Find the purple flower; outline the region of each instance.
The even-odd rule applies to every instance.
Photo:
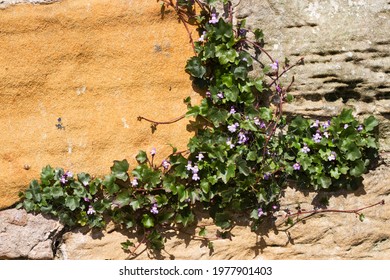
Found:
[[[361,125],[359,125],[357,129],[358,132],[361,132],[363,130],[363,126]]]
[[[87,214],[90,215],[97,213],[96,212],[92,206],[93,205],[90,205],[87,211]]]
[[[232,139],[230,137],[226,142],[226,143],[230,148],[234,148],[236,146],[232,143]]]
[[[203,33],[199,39],[197,40],[200,42],[204,42],[205,40],[206,31],[203,31]]]
[[[192,168],[192,161],[188,161],[186,168],[188,172],[189,171],[192,170],[193,166]]]
[[[235,108],[233,107],[235,106],[231,106],[231,108],[229,114],[235,114],[236,112]]]
[[[301,166],[297,161],[293,166],[293,169],[296,170],[300,170]]]
[[[281,87],[279,86],[281,85],[276,85],[276,91],[279,93],[283,92],[282,91]]]
[[[278,206],[277,205],[273,205],[272,208],[273,210],[277,210],[278,208]]]
[[[223,99],[224,98],[224,94],[221,92],[220,91],[217,95],[218,98]]]
[[[257,117],[255,117],[254,120],[255,125],[260,126],[261,124],[261,122],[259,118]]]
[[[85,202],[90,202],[90,199],[87,197],[85,197],[83,198]]]
[[[206,93],[206,97],[209,98],[211,97],[211,94],[208,90]]]
[[[66,176],[64,175],[60,178],[60,182],[63,184],[66,184],[67,183]]]
[[[327,121],[322,124],[322,125],[324,129],[327,129],[330,125],[330,120]]]
[[[257,210],[258,214],[258,217],[260,217],[264,215],[265,215],[265,214],[262,209],[263,208],[258,208],[258,212]]]
[[[239,132],[238,137],[239,140],[238,141],[239,144],[243,144],[248,141],[248,139],[244,132],[240,131],[242,132]]]
[[[271,173],[268,172],[264,174],[263,179],[265,180],[269,180],[271,176]]]
[[[164,169],[168,169],[170,165],[170,164],[167,160],[163,160],[162,165]]]
[[[157,206],[157,205],[155,202],[151,208],[150,212],[153,214],[155,214],[155,215],[159,213]]]
[[[275,60],[271,65],[270,63],[270,67],[274,70],[277,70],[279,66],[278,61],[279,60]]]
[[[197,174],[199,171],[199,169],[197,165],[193,166],[195,167],[191,167],[193,168],[191,169],[193,173],[193,174]]]
[[[347,124],[346,124],[344,125],[344,129],[346,129],[350,126]]]
[[[131,182],[132,186],[135,187],[138,185],[138,181],[137,177],[134,177],[132,181]]]
[[[149,153],[153,156],[151,157],[155,156],[156,152],[156,148],[152,148],[151,152]]]
[[[218,23],[217,15],[214,13],[211,14],[211,20],[210,18],[209,23],[214,24]]]
[[[327,138],[329,138],[329,134],[326,130],[324,133],[324,136]]]
[[[319,143],[321,141],[322,137],[318,131],[317,132],[314,136],[313,134],[313,139],[315,143]]]
[[[204,157],[205,156],[201,153],[199,153],[198,156],[195,157],[199,160],[197,161],[201,161]]]
[[[310,148],[308,147],[306,143],[304,143],[304,147],[300,150],[304,153],[306,153],[310,152]]]
[[[192,180],[196,181],[200,180],[200,178],[197,173],[193,174],[192,179]]]
[[[330,161],[334,161],[336,158],[336,153],[332,151],[330,156],[328,156],[328,160]]]
[[[233,132],[237,132],[236,131],[239,126],[239,124],[237,123],[233,124],[228,126],[228,130],[233,133]]]
[[[73,173],[71,171],[67,171],[65,174],[66,177],[68,178],[72,178],[73,177]]]
[[[319,126],[319,120],[317,120],[309,127],[313,127],[318,128]]]

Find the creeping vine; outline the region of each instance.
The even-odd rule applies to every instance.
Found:
[[[60,168],[44,167],[39,181],[34,179],[27,190],[19,195],[22,200],[18,207],[23,207],[29,212],[39,212],[48,213],[57,217],[67,226],[105,227],[107,216],[117,224],[141,236],[137,244],[130,240],[121,245],[133,255],[142,244],[146,244],[148,248],[160,250],[164,248],[164,233],[172,231],[179,232],[197,222],[196,209],[204,209],[221,229],[218,238],[226,237],[235,224],[234,216],[239,213],[247,216],[254,232],[261,227],[263,219],[271,219],[280,209],[279,200],[287,181],[295,181],[299,187],[313,190],[353,188],[361,182],[362,174],[368,170],[378,155],[378,142],[374,133],[379,122],[371,115],[361,123],[353,115],[352,110],[345,109],[337,116],[330,119],[312,120],[301,116],[287,117],[283,110],[283,104],[293,101],[293,96],[288,93],[294,80],[284,83],[283,76],[293,68],[304,63],[303,57],[294,63],[274,59],[265,48],[263,32],[258,29],[252,31],[246,28],[244,20],[234,25],[232,20],[234,7],[227,0],[160,0],[162,16],[167,9],[173,9],[188,33],[195,55],[188,60],[185,69],[203,98],[198,104],[193,104],[188,96],[184,101],[187,106],[186,114],[170,121],[156,121],[141,116],[137,119],[148,121],[155,127],[160,124],[169,124],[187,117],[194,118],[197,133],[189,140],[187,150],[178,152],[176,148],[161,162],[156,163],[155,156],[159,151],[140,151],[136,157],[138,164],[131,170],[127,160],[115,161],[109,174],[102,178],[96,178],[86,173],[73,174]],[[287,219],[329,212],[340,212],[357,214],[362,219],[362,209],[345,210],[317,209],[285,214]],[[218,1],[228,6],[227,20],[214,9]],[[201,228],[196,238],[203,238],[211,250],[213,237],[206,237],[206,228]],[[197,34],[196,40],[191,31],[195,26]],[[385,202],[381,202],[367,207],[377,206]]]

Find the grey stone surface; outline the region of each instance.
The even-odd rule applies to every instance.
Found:
[[[25,210],[9,209],[0,212],[0,259],[33,259],[37,260],[44,259],[52,259],[54,254],[52,245],[64,227],[58,221],[47,218],[41,215],[36,215],[28,214]]]
[[[283,62],[286,56],[293,62],[304,56],[305,64],[294,68],[287,76],[285,82],[286,86],[294,74],[295,82],[291,92],[296,97],[296,101],[290,105],[285,106],[285,112],[304,114],[312,117],[337,115],[346,106],[354,108],[357,115],[375,114],[381,121],[381,148],[386,151],[390,150],[389,135],[390,101],[390,2],[386,0],[281,0],[237,0],[235,10],[235,21],[245,19],[249,28],[259,28],[264,31],[266,43],[265,47],[273,56]]]

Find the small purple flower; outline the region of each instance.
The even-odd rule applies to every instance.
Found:
[[[238,142],[239,144],[243,144],[247,142],[248,140],[248,138],[245,133],[241,131],[240,133],[239,131],[238,138]]]
[[[317,143],[321,142],[322,137],[318,131],[317,132],[314,136],[313,134],[313,139],[315,143]]]
[[[152,148],[151,152],[150,153],[152,157],[156,155],[156,148]]]
[[[279,86],[281,85],[276,85],[276,91],[279,93],[283,92],[282,91],[281,87]]]
[[[328,160],[330,161],[334,161],[336,158],[336,153],[332,151],[330,156],[328,156]]]
[[[90,202],[90,199],[87,197],[85,197],[83,198],[85,202]]]
[[[188,161],[186,168],[188,172],[189,171],[192,170],[193,166],[192,168],[192,161]]]
[[[313,127],[318,128],[319,126],[319,120],[317,120],[309,127]]]
[[[276,60],[271,64],[270,63],[270,67],[274,70],[277,70],[279,66],[278,60]]]
[[[260,126],[261,124],[261,122],[259,118],[257,117],[255,117],[254,120],[255,125]]]
[[[211,20],[210,18],[209,23],[214,24],[218,23],[217,15],[214,13],[211,14]]]
[[[258,217],[260,217],[264,215],[265,215],[265,214],[262,209],[263,208],[258,208],[258,212],[257,210],[258,214]]]
[[[60,182],[63,184],[66,184],[67,183],[66,176],[64,175],[60,178]]]
[[[344,129],[346,129],[350,126],[347,124],[346,124],[344,125]]]
[[[327,129],[330,125],[330,120],[327,121],[322,124],[322,125],[324,129]]]
[[[226,142],[226,143],[230,148],[234,148],[236,146],[232,143],[232,139],[230,137]]]
[[[361,132],[363,130],[363,126],[361,125],[359,125],[357,129],[358,132]]]
[[[211,97],[211,94],[208,90],[206,93],[206,97],[209,98]]]
[[[264,174],[263,179],[265,180],[269,180],[271,176],[271,174],[272,173],[268,172]]]
[[[204,157],[205,156],[201,153],[199,153],[198,156],[195,157],[199,160],[197,161],[201,161]]]
[[[217,96],[219,99],[223,99],[224,98],[224,94],[221,92],[220,91],[217,95]]]
[[[87,214],[90,215],[97,213],[96,212],[92,206],[93,205],[90,205],[87,211]]]
[[[329,134],[326,130],[324,133],[324,136],[327,138],[329,138]]]
[[[236,131],[239,126],[239,124],[237,123],[233,124],[228,126],[228,130],[233,133],[233,132],[237,132]]]
[[[155,202],[151,208],[150,212],[153,214],[155,214],[155,215],[159,213],[157,206],[157,202],[156,204]]]
[[[195,167],[191,167],[193,168],[191,169],[193,173],[193,174],[197,174],[199,171],[199,169],[197,165],[193,166]]]
[[[131,182],[132,186],[134,187],[138,186],[138,181],[137,177],[134,177],[132,181]]]
[[[272,208],[273,210],[277,210],[278,208],[278,206],[277,205],[273,205]]]
[[[293,169],[296,170],[300,170],[301,166],[297,161],[293,166]]]
[[[266,128],[266,124],[263,122],[261,122],[260,127],[261,129],[265,129]]]
[[[71,171],[67,171],[65,174],[66,177],[68,178],[72,178],[73,177],[73,173]]]
[[[203,31],[203,33],[198,40],[200,42],[204,42],[205,41],[206,31]]]
[[[235,114],[236,112],[235,108],[233,107],[235,106],[231,106],[231,108],[229,112],[229,114]]]
[[[306,143],[304,143],[304,146],[301,150],[302,152],[308,154],[306,153],[310,152],[310,148],[308,147]]]
[[[164,169],[168,169],[170,165],[170,164],[167,160],[163,160],[162,165]]]
[[[199,181],[200,179],[200,178],[196,172],[194,175],[193,173],[192,180],[196,181]]]

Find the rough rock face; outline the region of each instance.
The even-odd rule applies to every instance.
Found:
[[[25,189],[31,180],[39,177],[41,169],[48,164],[70,170],[74,173],[85,172],[98,176],[107,174],[113,160],[133,160],[140,149],[146,150],[157,149],[157,160],[161,160],[172,151],[169,143],[180,149],[184,149],[191,134],[187,130],[188,118],[168,126],[159,126],[153,135],[149,123],[136,120],[139,115],[158,121],[171,120],[185,113],[186,109],[183,99],[191,94],[195,98],[188,75],[183,71],[187,59],[193,54],[186,30],[177,21],[172,12],[161,19],[159,4],[154,1],[127,1],[94,0],[86,1],[63,0],[49,5],[37,5],[25,4],[10,6],[0,11],[0,44],[1,48],[0,65],[0,209],[11,205],[18,200],[18,192]]]
[[[320,116],[324,117],[336,115],[346,106],[353,107],[358,115],[375,114],[381,121],[381,142],[383,150],[390,151],[390,125],[388,121],[390,114],[390,40],[388,31],[390,27],[390,3],[386,0],[294,0],[288,1],[266,0],[240,0],[235,9],[236,20],[246,19],[248,28],[262,28],[265,35],[266,49],[282,63],[286,56],[293,63],[303,56],[306,64],[295,68],[289,73],[286,85],[290,82],[292,75],[296,77],[292,93],[296,98],[296,102],[285,107],[286,112],[297,113],[314,117]]]
[[[284,219],[279,217],[274,228],[264,223],[263,230],[256,234],[251,231],[245,219],[237,219],[237,225],[231,230],[231,239],[218,239],[214,241],[214,250],[210,251],[206,244],[193,235],[197,235],[199,229],[191,228],[186,229],[182,232],[168,236],[165,250],[158,254],[145,250],[144,246],[138,247],[136,259],[201,259],[205,260],[238,259],[384,259],[390,259],[390,204],[388,200],[390,193],[388,182],[390,182],[390,168],[383,165],[364,176],[364,186],[353,192],[343,191],[331,193],[300,192],[293,188],[287,188],[281,203],[283,209],[287,207],[292,210],[300,203],[302,209],[312,210],[314,206],[319,206],[323,197],[329,197],[329,204],[328,209],[345,210],[358,209],[385,200],[386,204],[367,209],[362,211],[366,218],[362,223],[355,214],[337,213],[316,214],[304,223],[299,223],[289,229],[284,224]],[[124,259],[131,256],[122,250],[120,243],[129,239],[136,243],[134,235],[108,227],[108,230],[101,233],[94,233],[77,230],[65,234],[60,245],[57,250],[57,259]],[[204,226],[210,239],[215,239],[218,229],[209,219],[200,219],[198,226]]]
[[[158,135],[160,148],[170,139],[187,141],[187,133],[174,134],[185,122],[150,133],[149,124],[132,122],[138,115],[147,113],[150,118],[172,118],[182,112],[181,99],[191,93],[188,77],[182,72],[185,61],[191,54],[191,50],[183,48],[188,42],[185,32],[169,17],[161,20],[155,1],[117,1],[115,6],[104,0],[78,1],[65,1],[47,6],[23,5],[0,10],[0,44],[8,55],[0,57],[0,95],[2,105],[0,113],[0,141],[3,145],[0,151],[0,207],[12,203],[17,193],[32,178],[36,178],[40,168],[47,163],[99,174],[105,173],[113,159],[132,158],[139,148],[152,148]],[[323,118],[335,115],[345,106],[353,107],[358,115],[374,114],[380,119],[380,136],[382,156],[389,163],[390,140],[389,45],[389,2],[384,0],[297,0],[287,1],[265,0],[236,0],[235,20],[246,18],[248,27],[264,29],[267,49],[282,62],[285,56],[292,62],[304,56],[306,64],[295,68],[288,77],[297,76],[293,92],[297,101],[285,107],[288,112]],[[185,233],[167,235],[166,249],[158,255],[139,247],[137,259],[390,259],[390,194],[390,166],[382,165],[364,176],[363,186],[355,191],[342,191],[331,193],[300,192],[293,188],[287,189],[280,205],[293,210],[299,203],[303,209],[310,210],[319,205],[323,197],[329,198],[329,209],[358,209],[385,200],[386,204],[363,210],[366,219],[362,223],[354,214],[336,213],[318,214],[288,229],[279,217],[277,228],[264,224],[263,230],[257,234],[251,232],[244,218],[231,230],[231,239],[216,239],[212,251],[198,238]],[[130,255],[121,249],[120,243],[136,236],[110,226],[104,232],[90,232],[80,229],[65,233],[55,251],[57,259],[124,259]],[[215,238],[218,230],[207,218],[200,218],[198,226],[205,226],[211,239]],[[0,258],[37,258],[27,253],[8,255]],[[54,128],[58,117],[62,117],[65,130]],[[3,242],[4,226],[0,223],[0,237]],[[24,163],[31,165],[31,170],[23,170]],[[196,229],[185,229],[189,233],[196,233]],[[14,241],[20,244],[14,250],[28,241]],[[10,184],[15,187],[9,192]]]
[[[35,216],[31,214],[27,214],[25,210],[8,209],[0,212],[0,259],[53,259],[53,243],[55,243],[61,232],[63,227],[59,222],[40,215]]]

